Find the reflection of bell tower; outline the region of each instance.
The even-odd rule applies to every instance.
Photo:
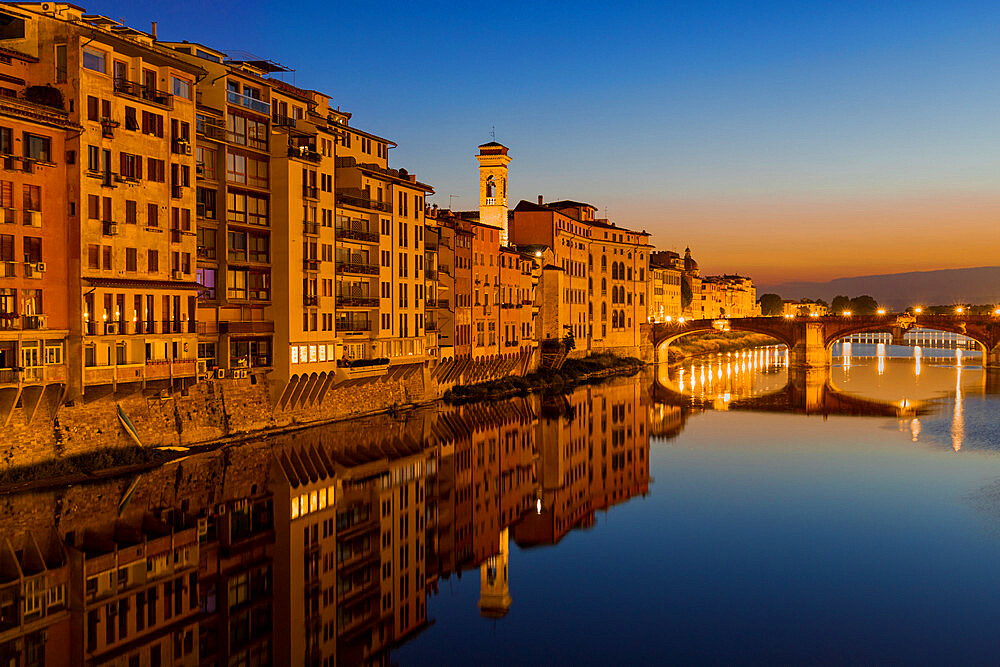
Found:
[[[481,566],[481,584],[480,597],[478,605],[482,616],[490,618],[501,618],[507,614],[512,601],[509,593],[508,570],[508,529],[504,528],[500,535],[498,554],[487,559]]]
[[[509,245],[507,192],[508,165],[512,158],[508,156],[508,148],[494,141],[479,146],[480,152],[476,157],[480,164],[480,191],[479,210],[481,223],[501,229],[500,244],[503,248]]]

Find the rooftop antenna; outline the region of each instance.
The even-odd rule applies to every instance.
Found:
[[[452,203],[454,198],[458,198],[460,196],[456,194],[450,194],[449,197],[449,210],[453,210],[453,205]]]

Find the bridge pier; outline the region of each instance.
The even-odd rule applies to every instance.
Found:
[[[789,366],[800,368],[827,368],[831,362],[830,353],[826,343],[826,326],[821,322],[805,322],[798,325],[795,329],[794,344],[789,347]]]
[[[983,368],[986,373],[1000,374],[1000,344],[990,349],[986,345],[982,345],[983,349]]]

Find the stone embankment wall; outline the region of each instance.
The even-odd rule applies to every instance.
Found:
[[[144,446],[187,446],[284,427],[335,420],[438,399],[443,391],[429,374],[418,365],[413,370],[389,379],[377,377],[348,381],[331,388],[319,403],[282,410],[274,407],[273,397],[279,393],[263,375],[242,379],[209,379],[192,386],[186,391],[156,393],[137,391],[124,395],[107,394],[95,399],[60,405],[55,393],[29,417],[22,407],[16,407],[0,438],[0,468],[31,465],[106,448],[133,446],[134,442],[121,425],[117,412],[119,405],[134,426]]]

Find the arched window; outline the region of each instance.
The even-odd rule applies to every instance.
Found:
[[[612,280],[617,280],[617,263],[613,261],[612,266]]]
[[[602,277],[601,282],[601,290],[602,294],[606,294],[607,289],[606,286],[606,279]]]

